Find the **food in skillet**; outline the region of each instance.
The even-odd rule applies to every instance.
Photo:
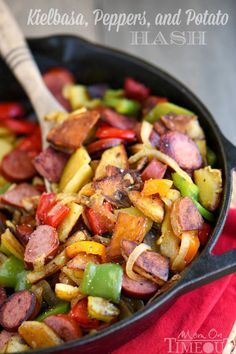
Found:
[[[0,271],[0,351],[6,353],[17,352],[60,344],[103,329],[130,315],[165,291],[181,277],[181,273],[198,254],[209,238],[214,224],[221,197],[222,183],[221,171],[215,168],[216,156],[207,145],[206,138],[197,118],[193,112],[169,102],[167,98],[151,95],[150,90],[132,78],[127,78],[122,89],[113,89],[104,84],[85,86],[76,84],[72,75],[64,69],[55,68],[44,75],[45,82],[59,100],[72,113],[52,112],[45,118],[55,124],[47,136],[49,147],[42,152],[40,130],[37,123],[23,119],[26,115],[20,103],[0,103],[1,202],[0,222],[1,234]],[[51,192],[45,192],[44,177],[51,183]]]

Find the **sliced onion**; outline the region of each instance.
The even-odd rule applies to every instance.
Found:
[[[190,261],[186,261],[186,257],[191,246],[192,238],[195,237],[197,232],[195,231],[186,231],[188,232],[183,232],[181,236],[181,243],[178,255],[177,255],[172,264],[172,270],[177,271],[182,271],[186,266],[192,259]],[[193,258],[194,258],[196,254],[195,253]]]
[[[151,148],[153,147],[149,139],[152,131],[153,127],[149,122],[145,121],[143,121],[141,126],[141,130],[140,133],[141,139],[145,147]]]
[[[151,248],[151,247],[143,243],[141,243],[132,251],[128,258],[126,265],[126,273],[129,278],[139,281],[145,279],[133,271],[133,267],[138,258],[144,251],[152,249]]]
[[[190,183],[194,183],[193,182],[191,178],[185,171],[180,168],[176,161],[167,155],[159,151],[154,149],[150,149],[144,146],[142,150],[137,153],[129,158],[129,163],[132,164],[136,163],[138,160],[145,156],[152,157],[156,157],[157,159],[170,167],[186,180]]]

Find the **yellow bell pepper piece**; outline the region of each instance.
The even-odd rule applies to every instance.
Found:
[[[71,258],[75,257],[78,253],[83,252],[87,253],[85,254],[90,254],[99,255],[104,263],[105,261],[106,263],[106,247],[103,245],[97,242],[93,241],[80,241],[76,242],[66,248],[66,252],[67,256]]]
[[[120,312],[118,308],[113,304],[107,300],[100,297],[98,297],[88,296],[88,313],[91,318],[94,318],[105,322],[109,322],[118,316]]]
[[[165,197],[173,184],[173,181],[166,179],[150,179],[146,181],[145,182],[142,192],[141,192],[143,196],[149,196],[154,194],[158,194],[162,197]]]
[[[69,213],[59,226],[58,229],[58,233],[59,239],[61,242],[65,242],[65,241],[69,235],[72,229],[75,225],[83,211],[83,207],[80,205],[73,202],[70,203],[66,205],[70,208],[70,212]]]
[[[59,283],[58,282],[55,286],[55,292],[57,297],[61,299],[66,301],[70,301],[74,298],[79,295],[80,292],[78,287],[67,284]]]
[[[85,164],[80,167],[75,174],[67,184],[64,188],[63,191],[65,193],[75,193],[79,191],[84,185],[90,181],[93,175],[93,171],[89,164]]]
[[[24,258],[24,248],[20,243],[10,231],[11,230],[7,229],[6,230],[1,236],[1,247],[2,249],[6,249],[9,253],[13,255],[17,258],[21,260],[25,259]]]
[[[65,167],[59,184],[59,189],[64,192],[64,189],[80,168],[80,167],[84,165],[88,165],[90,163],[91,159],[89,155],[84,147],[80,147],[72,154]]]

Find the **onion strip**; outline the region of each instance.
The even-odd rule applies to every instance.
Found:
[[[141,126],[141,130],[140,133],[141,139],[143,143],[146,147],[151,148],[153,147],[149,139],[152,131],[153,127],[149,122],[145,121],[143,121]]]
[[[194,183],[193,182],[191,178],[185,171],[180,168],[176,161],[167,155],[159,151],[154,149],[150,149],[144,146],[142,150],[137,153],[129,158],[129,163],[132,164],[136,163],[138,160],[145,156],[151,157],[155,157],[160,161],[172,168],[175,171],[182,177],[190,183]]]
[[[133,267],[138,258],[144,251],[152,249],[151,248],[151,247],[143,243],[142,243],[135,247],[134,249],[129,256],[126,265],[126,272],[127,276],[133,280],[139,281],[145,279],[133,271]]]

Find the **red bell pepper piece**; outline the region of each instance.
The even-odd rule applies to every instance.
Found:
[[[132,141],[136,140],[136,134],[134,130],[127,130],[129,129],[123,130],[121,129],[108,126],[101,126],[96,132],[96,137],[99,138],[103,139],[104,138],[118,138],[123,139],[127,141]]]
[[[142,101],[146,99],[149,95],[151,90],[141,83],[137,81],[132,78],[128,77],[128,79],[127,77],[124,84],[125,94],[126,96],[132,99],[134,99],[138,101]]]
[[[43,193],[40,198],[37,209],[36,213],[36,217],[37,223],[42,224],[44,224],[48,213],[51,209],[56,203],[56,197],[55,193]]]
[[[101,208],[101,213],[96,212],[93,208],[87,208],[85,212],[86,217],[90,227],[93,233],[96,234],[101,235],[110,231],[110,228],[109,221],[106,217],[102,212],[102,208],[110,212],[114,211],[110,203],[106,202],[105,202]]]
[[[22,150],[29,152],[36,151],[34,152],[38,153],[42,150],[41,135],[41,131],[39,127],[37,127],[35,131],[30,135],[24,138],[17,144],[16,148]]]
[[[81,327],[89,329],[90,328],[98,328],[101,322],[96,319],[89,318],[88,311],[88,303],[87,298],[84,298],[74,305],[70,312],[70,316],[79,323]]]
[[[34,132],[34,131],[38,126],[37,124],[29,121],[25,121],[12,118],[8,118],[1,121],[1,125],[8,128],[9,129],[14,133],[19,134],[30,134]]]
[[[198,236],[200,243],[200,244],[204,246],[207,242],[211,233],[212,229],[211,225],[207,224],[209,223],[204,223],[202,229],[201,228],[198,232]]]
[[[23,106],[20,103],[16,102],[3,102],[5,103],[0,103],[0,120],[2,120],[8,118],[12,118],[21,117],[25,114]]]
[[[48,212],[45,219],[45,224],[49,225],[56,228],[64,219],[68,214],[70,210],[70,208],[69,207],[65,205],[60,203],[56,203]]]
[[[118,138],[107,138],[105,139],[101,139],[91,143],[86,146],[87,150],[89,154],[94,154],[102,151],[109,148],[125,143],[126,142],[122,139]]]

